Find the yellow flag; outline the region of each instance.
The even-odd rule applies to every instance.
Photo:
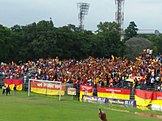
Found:
[[[114,60],[114,55],[111,55],[113,62]]]

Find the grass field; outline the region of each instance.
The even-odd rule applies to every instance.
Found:
[[[162,119],[151,118],[149,117],[136,115],[135,112],[143,112],[153,114],[158,114],[158,115],[162,114],[162,112],[152,111],[144,111],[137,109],[129,107],[124,107],[110,104],[104,105],[88,103],[84,103],[78,102],[75,98],[75,100],[70,97],[71,98],[66,98],[62,101],[58,101],[57,97],[41,95],[37,95],[33,94],[29,97],[27,96],[27,92],[18,92],[16,96],[12,95],[12,91],[10,96],[8,96],[0,95],[0,121],[101,121],[98,117],[98,109],[100,108],[104,110],[102,111],[105,111],[107,115],[108,121],[161,121]]]

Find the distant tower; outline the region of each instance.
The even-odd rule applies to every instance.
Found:
[[[121,41],[124,37],[124,30],[123,26],[124,20],[124,4],[125,0],[115,0],[115,4],[117,5],[117,10],[115,14],[115,19],[116,21],[119,25],[119,30],[121,34]]]
[[[80,21],[79,26],[80,30],[83,30],[84,28],[83,19],[84,21],[84,16],[88,14],[89,4],[87,3],[77,3],[77,5],[80,10],[79,15],[78,13],[79,23]]]

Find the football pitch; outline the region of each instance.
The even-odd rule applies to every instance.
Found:
[[[72,97],[63,97],[63,100],[61,101],[58,100],[58,97],[33,94],[32,93],[30,97],[27,96],[27,92],[19,92],[15,95],[14,96],[12,91],[10,96],[8,96],[0,95],[0,121],[100,121],[99,117],[98,116],[98,109],[101,108],[105,113],[106,111],[108,121],[161,121],[162,119],[158,119],[154,117],[143,116],[135,114],[138,112],[143,112],[148,114],[157,115],[162,115],[162,112],[154,111],[146,111],[134,108],[128,107],[120,106],[109,104],[103,104],[85,103],[77,101],[77,99],[73,99]]]

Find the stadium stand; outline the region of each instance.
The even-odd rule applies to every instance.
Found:
[[[162,91],[162,56],[158,55],[154,57],[144,53],[144,54],[136,58],[136,61],[131,61],[126,59],[122,59],[118,57],[112,58],[94,58],[90,56],[89,58],[82,60],[77,60],[73,59],[69,60],[59,60],[59,58],[51,59],[52,58],[46,59],[40,59],[36,61],[30,61],[23,63],[17,64],[13,62],[7,64],[2,62],[0,66],[0,71],[1,77],[19,79],[23,79],[23,90],[27,90],[28,79],[36,79],[56,81],[60,81],[63,83],[70,83],[75,85],[80,84],[91,86],[97,85],[97,87],[108,87],[125,88],[129,89],[133,87],[134,88],[146,90],[151,90]],[[128,80],[131,78],[133,80]],[[0,81],[2,83],[4,81]]]

